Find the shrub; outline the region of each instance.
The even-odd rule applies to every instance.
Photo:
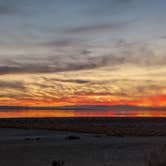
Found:
[[[79,136],[71,135],[66,137],[65,138],[65,139],[70,140],[76,140],[81,138]]]
[[[36,141],[39,141],[41,138],[40,137],[36,137]]]
[[[64,166],[64,161],[59,160],[56,160],[52,161],[52,166]]]

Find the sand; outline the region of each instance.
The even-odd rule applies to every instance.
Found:
[[[166,137],[117,137],[101,135],[90,134],[80,133],[76,133],[44,130],[22,129],[0,129],[0,166],[51,166],[53,160],[62,160],[65,162],[64,166],[143,166],[145,158],[149,152],[165,143]],[[69,136],[71,135],[80,137],[80,139],[64,139]]]

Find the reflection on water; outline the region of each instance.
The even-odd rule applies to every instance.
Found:
[[[150,111],[145,110],[135,111],[117,111],[110,110],[112,111],[100,110],[102,111],[96,110],[1,110],[0,113],[0,117],[3,118],[7,118],[26,117],[40,117],[38,118],[45,117],[166,117],[166,111],[162,111],[148,110]]]

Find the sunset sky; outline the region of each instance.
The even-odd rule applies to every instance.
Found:
[[[0,106],[61,106],[100,105],[104,106],[121,105],[128,105],[146,107],[166,107],[166,4],[166,0],[0,0]],[[112,112],[105,113],[96,111],[91,112],[61,111],[57,112],[53,111],[14,111],[0,110],[0,117],[33,116],[86,116],[90,115],[97,116],[115,114]],[[152,111],[141,111],[136,113],[131,111],[133,115],[155,115],[166,116],[166,111],[161,113]],[[123,115],[128,115],[127,110]]]

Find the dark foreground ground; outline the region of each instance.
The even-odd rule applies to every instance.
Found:
[[[164,145],[166,140],[166,137],[120,137],[79,133],[62,132],[43,130],[35,130],[31,129],[27,130],[21,129],[9,129],[0,129],[0,166],[52,166],[52,162],[55,160],[59,160],[64,161],[64,166],[145,166],[145,159],[149,152]]]
[[[64,161],[64,166],[149,166],[146,162],[151,151],[165,147],[166,141],[165,131],[166,129],[165,119],[98,119],[74,119],[68,118],[70,119],[12,119],[0,120],[0,166],[53,166],[51,162],[59,160]],[[157,156],[151,158],[156,160]],[[67,130],[65,131],[56,131],[58,130]],[[12,128],[6,128],[8,127],[14,127]],[[23,129],[17,129],[19,128],[25,128]],[[84,133],[85,131],[90,133]],[[54,165],[58,166],[62,165]]]

